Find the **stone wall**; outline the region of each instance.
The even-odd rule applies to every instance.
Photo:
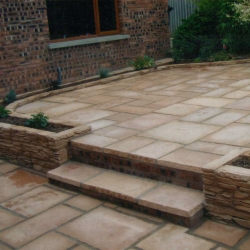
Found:
[[[119,0],[119,15],[121,30],[120,34],[126,34],[131,35],[129,39],[63,48],[50,50],[48,46],[51,42],[49,38],[49,32],[46,5],[46,0],[31,0],[27,1],[9,0],[0,2],[0,30],[1,34],[0,39],[0,99],[6,95],[11,89],[15,89],[18,94],[45,88],[48,86],[49,79],[56,79],[56,65],[60,65],[62,69],[63,79],[63,83],[79,80],[97,74],[99,67],[108,67],[114,70],[125,67],[128,60],[138,55],[146,54],[153,57],[157,60],[165,57],[166,52],[169,48],[169,35],[167,9],[167,0],[161,0],[151,1],[147,0],[141,1]]]
[[[84,125],[74,127],[71,129],[58,133],[54,133],[30,128],[8,124],[0,123],[0,158],[6,159],[10,161],[27,167],[31,167],[37,170],[46,172],[50,169],[56,168],[61,164],[69,160],[69,140],[75,136],[81,134],[88,133],[91,128]]]
[[[204,171],[203,175],[205,199],[205,208],[208,214],[218,219],[224,220],[230,222],[235,222],[244,227],[250,228],[250,169],[243,168],[230,165],[230,162],[233,160],[241,153],[246,150],[238,150],[230,153],[226,156],[207,165]],[[243,154],[247,154],[249,158],[250,153],[248,152]]]

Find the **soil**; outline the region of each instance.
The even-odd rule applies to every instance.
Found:
[[[16,117],[12,117],[10,116],[6,118],[0,118],[0,122],[4,123],[11,124],[19,126],[25,126],[25,122],[27,119]],[[45,128],[39,128],[39,130],[42,130],[57,133],[67,130],[73,127],[70,126],[62,125],[47,124],[49,125]]]
[[[248,158],[240,156],[241,157],[239,157],[231,163],[229,164],[231,165],[244,168],[249,169],[250,169],[250,160]]]

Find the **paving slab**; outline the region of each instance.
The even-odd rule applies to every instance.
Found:
[[[141,249],[146,250],[150,250],[154,249],[161,250],[172,249],[181,250],[185,249],[200,250],[209,250],[213,248],[216,244],[212,242],[207,241],[203,239],[197,238],[191,235],[186,234],[185,231],[186,232],[185,228],[178,226],[177,226],[170,223],[164,227],[140,242],[140,243],[135,246],[139,247]]]
[[[92,211],[86,216],[84,215],[77,219],[60,228],[58,231],[70,236],[76,238],[80,241],[99,249],[107,250],[114,249],[125,249],[155,229],[156,225],[151,224],[138,219],[135,219],[131,217],[106,208],[99,208],[93,211]]]
[[[18,165],[7,162],[3,162],[1,163],[0,161],[0,172],[1,174],[5,174],[9,172],[11,172],[19,168],[19,167]]]
[[[64,164],[59,168],[57,168],[48,172],[48,178],[52,178],[59,181],[63,182],[80,187],[81,183],[82,182],[99,174],[103,172],[101,171],[103,170],[92,167],[91,166],[71,161]]]
[[[230,145],[240,146],[244,146],[250,143],[250,124],[242,124],[238,123],[236,124],[232,124],[214,133],[213,133],[202,139],[204,141],[210,142],[219,143]]]
[[[227,225],[220,224],[216,222],[210,221],[206,221],[203,225],[198,228],[194,233],[200,236],[217,241],[229,246],[233,247],[247,232],[247,230],[245,230]]]
[[[132,129],[119,127],[117,126],[109,126],[98,130],[94,132],[94,134],[109,137],[122,140],[122,139],[126,139],[126,138],[137,134],[141,132],[140,131]]]
[[[141,136],[166,141],[179,143],[183,144],[187,144],[191,143],[212,133],[220,129],[222,127],[217,126],[201,124],[189,122],[184,122],[174,121],[149,130],[138,135]]]
[[[173,168],[191,171],[194,172],[202,173],[202,168],[210,162],[221,157],[221,156],[218,155],[201,152],[194,151],[185,149],[179,149],[157,160],[157,163],[164,166],[170,166]]]
[[[9,227],[19,222],[23,221],[24,218],[23,218],[12,213],[7,210],[0,207],[0,219],[1,217],[0,224],[0,231]]]
[[[22,246],[42,235],[52,229],[59,226],[72,219],[80,215],[81,213],[77,211],[62,205],[59,205],[48,210],[35,217],[31,218],[16,225],[4,231],[0,232],[0,240],[15,248],[21,247]]]
[[[209,97],[198,97],[194,98],[184,102],[184,103],[188,104],[204,106],[209,107],[216,107],[218,108],[223,107],[235,101],[233,100],[228,98],[224,98],[218,97],[219,98]]]
[[[79,195],[71,199],[64,203],[69,205],[71,205],[70,206],[78,208],[83,210],[88,211],[99,206],[99,205],[103,204],[103,202],[99,200],[83,195]]]
[[[21,194],[27,191],[37,187],[45,183],[47,183],[47,179],[43,177],[37,176],[35,176],[29,173],[22,170],[16,170],[16,171],[8,173],[4,175],[0,176],[0,191],[1,189],[0,196],[0,202],[11,198]]]
[[[178,118],[177,116],[167,115],[166,115],[151,113],[152,114],[148,114],[144,115],[134,118],[131,119],[121,123],[118,123],[117,126],[143,131],[150,129],[169,122]]]
[[[10,210],[22,215],[26,217],[31,217],[47,209],[71,197],[67,194],[47,187],[42,186],[34,189],[16,197],[8,200],[9,201],[2,202],[1,205],[2,206]]]
[[[57,119],[69,121],[75,121],[83,123],[87,123],[113,115],[117,113],[111,111],[107,111],[89,108],[87,108],[85,109],[77,110],[72,112],[57,116],[56,117]]]
[[[157,182],[146,179],[139,178],[119,173],[111,172],[106,172],[94,178],[87,181],[83,182],[81,186],[86,189],[90,190],[94,190],[100,193],[109,194],[115,197],[125,200],[129,201],[136,202],[137,197],[141,195],[145,192],[150,190],[158,186]]]
[[[185,217],[191,217],[203,208],[202,203],[204,199],[204,194],[201,192],[169,184],[165,184],[161,186],[156,188],[144,195],[140,196],[139,204],[148,207],[169,213]]]
[[[50,232],[36,239],[30,243],[25,245],[24,247],[20,248],[20,250],[35,250],[33,249],[40,250],[45,250],[43,249],[50,250],[56,250],[54,249],[66,250],[75,245],[76,243],[77,242],[73,240],[63,236],[59,234],[54,232]]]

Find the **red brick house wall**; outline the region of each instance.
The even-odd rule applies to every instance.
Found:
[[[4,97],[12,88],[19,94],[48,87],[49,79],[56,79],[56,65],[60,65],[62,69],[63,83],[79,80],[97,74],[99,67],[108,67],[113,70],[125,67],[128,60],[133,58],[138,55],[148,55],[157,60],[165,57],[166,52],[169,48],[169,36],[167,6],[167,0],[119,0],[119,15],[121,30],[121,34],[131,34],[129,39],[56,49],[51,50],[47,47],[50,43],[46,4],[46,0],[2,0],[0,4],[0,98]]]

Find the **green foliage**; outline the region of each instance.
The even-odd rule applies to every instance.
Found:
[[[5,103],[11,103],[15,101],[16,99],[16,94],[14,90],[10,90],[10,91],[6,96],[4,100]]]
[[[44,115],[44,113],[42,112],[39,113],[30,115],[33,117],[31,118],[25,122],[25,125],[29,127],[36,128],[43,128],[47,127],[48,123],[48,121],[49,117]]]
[[[244,54],[250,52],[250,34],[249,23],[245,22],[239,22],[238,15],[235,10],[234,4],[242,2],[242,0],[190,0],[197,4],[198,8],[188,19],[184,20],[181,26],[179,26],[174,35],[173,48],[173,57],[176,62],[180,62],[183,60],[198,58],[199,57],[203,60],[211,60],[211,55],[216,55],[212,60],[216,60],[218,56],[226,59],[225,53],[219,54],[222,50],[222,46],[224,43],[227,47],[228,52],[236,54]]]
[[[227,61],[232,59],[232,56],[226,51],[220,51],[218,52],[217,52],[211,55],[210,57],[210,61]]]
[[[2,106],[0,106],[0,118],[4,118],[8,117],[11,112],[12,111],[10,111],[6,109]]]
[[[149,57],[150,56],[144,55],[146,56],[139,56],[134,59],[136,60],[132,60],[127,63],[127,65],[132,67],[136,70],[140,70],[148,68],[151,68],[155,66],[155,62],[154,59]]]
[[[99,74],[100,78],[107,78],[108,77],[110,73],[110,69],[106,68],[100,68],[99,70]]]

